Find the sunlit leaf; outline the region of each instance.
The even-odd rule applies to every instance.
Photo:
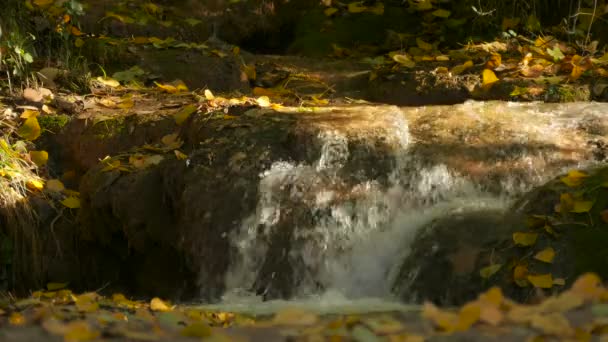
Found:
[[[540,275],[529,275],[528,274],[527,279],[534,287],[541,288],[551,288],[553,285],[553,278],[551,274],[544,274]]]
[[[551,49],[547,48],[546,50],[549,55],[554,58],[552,59],[556,62],[563,60],[565,57],[565,56],[559,47],[556,45]]]
[[[36,140],[40,136],[41,132],[41,128],[37,119],[35,115],[25,120],[21,127],[17,130],[17,134],[23,138],[30,141]]]
[[[120,86],[120,82],[110,77],[104,77],[100,76],[95,79],[104,85],[113,88]]]
[[[512,238],[516,245],[525,247],[534,245],[537,241],[538,235],[537,233],[521,232],[517,232],[513,233]]]
[[[76,197],[67,197],[61,201],[61,204],[68,208],[73,209],[74,209],[80,208],[80,199]]]
[[[482,75],[482,85],[485,89],[490,87],[499,80],[493,71],[489,69],[484,69]]]
[[[28,179],[26,182],[26,186],[29,190],[34,191],[39,191],[43,190],[44,186],[44,182],[42,180],[36,179]]]
[[[268,96],[261,96],[256,99],[256,103],[261,107],[269,107],[271,104],[271,102]]]
[[[490,57],[486,63],[486,68],[491,69],[495,69],[499,67],[502,63],[502,59],[501,54],[493,52],[495,53],[491,53]]]
[[[410,59],[407,55],[403,54],[394,54],[392,57],[393,60],[401,65],[402,65],[408,68],[412,68],[416,65],[414,61]]]
[[[581,171],[576,170],[572,170],[564,177],[560,178],[561,181],[565,184],[570,187],[575,187],[580,186],[583,182],[589,175]]]
[[[537,253],[534,257],[536,259],[543,262],[548,263],[552,263],[554,259],[556,253],[552,247],[548,247],[543,250]]]
[[[151,300],[150,305],[150,309],[153,311],[158,311],[163,312],[170,311],[171,307],[164,302],[164,301],[157,297],[156,297]]]
[[[463,63],[464,64],[454,66],[450,71],[453,75],[459,75],[461,74],[468,69],[474,66],[473,62],[470,60]]]

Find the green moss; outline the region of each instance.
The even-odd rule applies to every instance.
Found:
[[[70,120],[70,116],[63,114],[59,115],[43,115],[38,117],[38,121],[40,125],[43,132],[47,132],[56,133],[60,131]]]

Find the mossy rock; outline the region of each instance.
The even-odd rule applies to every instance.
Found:
[[[40,126],[43,132],[47,132],[56,133],[58,132],[69,123],[71,119],[70,116],[63,114],[58,115],[42,115],[37,118]]]
[[[563,290],[580,275],[590,271],[608,280],[608,214],[608,166],[587,171],[581,174],[575,173],[564,175],[526,194],[513,206],[504,213],[488,212],[475,212],[451,214],[430,224],[421,231],[411,244],[411,250],[401,266],[392,289],[405,301],[419,301],[428,300],[447,305],[458,305],[475,298],[477,294],[493,286],[499,286],[511,298],[524,302],[533,301],[540,292],[549,295]],[[538,253],[550,250],[555,254],[550,260],[541,258]],[[516,233],[530,234],[531,240],[522,244]],[[493,272],[488,272],[491,266],[497,266]]]

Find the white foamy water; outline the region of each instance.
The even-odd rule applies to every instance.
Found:
[[[317,160],[309,164],[278,160],[260,176],[257,210],[242,222],[240,230],[229,237],[237,252],[233,257],[226,278],[226,290],[221,307],[228,310],[265,312],[296,304],[318,312],[348,310],[381,311],[402,310],[411,308],[394,302],[391,295],[392,279],[405,256],[416,233],[433,220],[457,212],[507,208],[514,197],[544,182],[567,168],[589,164],[573,153],[571,159],[561,146],[574,147],[588,137],[580,131],[581,119],[584,115],[604,118],[608,108],[605,104],[568,104],[554,105],[469,102],[459,106],[410,109],[394,114],[393,125],[385,131],[396,144],[393,152],[394,164],[386,173],[385,180],[375,179],[346,180],[344,174],[353,155],[349,147],[351,137],[338,129],[328,128],[320,131],[316,138],[320,147]],[[499,147],[509,143],[523,146],[503,161],[491,158],[501,158],[501,151],[490,151],[489,160],[479,160],[490,166],[490,171],[506,167],[506,172],[497,174],[490,180],[480,180],[468,173],[467,168],[453,162],[460,157],[443,150],[441,144],[421,150],[416,147],[424,143],[425,129],[434,134],[433,127],[425,128],[418,119],[425,116],[436,117],[437,131],[433,139],[443,139],[453,145],[452,139],[463,145],[496,142]],[[266,278],[270,286],[281,286],[272,282],[278,272],[292,272],[298,280],[283,286],[291,286],[292,301],[262,301],[264,283],[260,284],[259,279],[265,260],[278,255],[291,267],[279,269]],[[270,249],[284,247],[273,242],[277,234],[287,234],[289,243],[280,254],[270,254]],[[553,146],[540,152],[526,148],[526,144]],[[450,162],[437,160],[437,155],[450,156]],[[509,167],[517,168],[519,175],[511,176]]]

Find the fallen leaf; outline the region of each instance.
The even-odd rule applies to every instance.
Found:
[[[41,132],[41,128],[37,119],[35,115],[26,119],[22,126],[17,130],[17,134],[23,138],[30,141],[34,141],[40,136]]]
[[[44,182],[42,180],[36,179],[28,179],[26,182],[26,187],[30,190],[35,191],[39,191],[43,190],[44,186]]]
[[[453,67],[450,72],[454,75],[459,75],[461,74],[468,69],[474,66],[473,62],[470,60],[462,64]]]
[[[204,91],[204,95],[206,99],[206,100],[210,101],[215,99],[215,97],[211,91],[212,90],[206,89]]]
[[[560,178],[561,181],[566,185],[570,187],[575,187],[580,186],[583,182],[589,175],[583,172],[576,170],[572,170],[564,177]]]
[[[30,158],[38,167],[41,167],[47,164],[48,160],[48,152],[47,152],[43,150],[41,151],[31,151],[29,152]]]
[[[482,87],[486,89],[490,88],[491,86],[499,80],[493,71],[489,69],[484,69],[482,75]]]
[[[177,159],[180,160],[185,160],[189,157],[187,155],[182,152],[178,150],[174,150],[174,153]]]
[[[180,125],[184,123],[191,115],[192,114],[197,111],[197,106],[191,104],[186,106],[185,106],[181,109],[175,114],[173,116],[175,121],[177,125]]]
[[[526,247],[534,245],[536,242],[539,234],[535,233],[520,232],[516,232],[512,234],[512,238],[516,245]]]
[[[498,53],[492,53],[490,56],[489,60],[486,63],[486,68],[491,69],[495,69],[499,67],[502,63],[502,59],[500,54]]]
[[[548,314],[540,314],[536,315],[532,318],[531,325],[532,327],[540,330],[546,334],[562,337],[571,336],[574,332],[568,320],[560,313],[550,313]]]
[[[51,179],[46,182],[45,189],[48,191],[52,192],[59,193],[65,190],[65,186],[64,185],[60,180],[56,179]]]
[[[67,197],[61,201],[61,205],[62,204],[66,207],[71,209],[75,209],[80,208],[80,199],[76,197]]]
[[[16,312],[13,312],[9,317],[9,319],[8,320],[11,325],[16,326],[20,326],[25,325],[26,321],[24,316],[20,313]]]
[[[171,307],[159,298],[157,297],[156,297],[151,300],[150,304],[150,308],[152,311],[156,311],[163,312],[171,311]]]
[[[543,274],[541,275],[529,275],[528,274],[527,279],[534,287],[547,289],[552,287],[553,285],[553,279],[551,274]]]
[[[394,54],[392,57],[393,60],[401,65],[406,66],[404,67],[412,68],[416,65],[414,61],[409,58],[410,57],[404,54]]]
[[[109,77],[105,77],[99,76],[96,80],[102,84],[109,87],[114,88],[120,86],[120,82],[113,78]]]
[[[256,103],[261,107],[263,108],[265,107],[269,107],[271,104],[270,100],[268,96],[261,96],[256,99]]]
[[[548,263],[552,263],[555,256],[555,252],[553,248],[552,247],[548,247],[543,250],[537,253],[534,257],[536,259],[543,262]]]
[[[592,208],[594,204],[594,201],[580,201],[576,200],[573,202],[573,206],[570,212],[573,213],[585,213],[589,212]]]

